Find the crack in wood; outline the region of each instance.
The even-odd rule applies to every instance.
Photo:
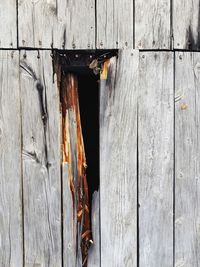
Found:
[[[47,136],[47,127],[48,115],[46,101],[46,89],[42,84],[40,80],[30,66],[25,62],[23,62],[20,66],[23,70],[31,76],[36,83],[36,87],[38,94],[40,106],[42,123],[43,123],[44,135],[44,141],[45,159],[45,165],[48,171],[49,166],[48,159],[48,155]],[[44,97],[44,93],[45,95],[45,100]]]
[[[62,66],[58,57],[55,57],[54,64],[54,70],[57,76],[58,87],[60,94],[60,105],[62,125],[62,161],[69,164],[68,173],[70,180],[70,189],[72,194],[74,218],[76,226],[76,255],[77,261],[82,261],[82,266],[87,267],[88,251],[92,242],[92,238],[90,224],[90,218],[88,192],[88,188],[86,176],[86,169],[87,167],[82,132],[80,114],[78,94],[78,81],[76,75],[68,73],[68,74],[63,71]]]

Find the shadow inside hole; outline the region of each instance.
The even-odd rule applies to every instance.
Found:
[[[77,74],[78,80],[78,89],[80,110],[82,130],[86,157],[87,166],[87,170],[86,170],[88,186],[89,198],[89,205],[91,210],[92,195],[94,191],[99,189],[99,85],[98,81],[99,79],[99,75],[94,75],[92,71],[83,72],[79,71]]]

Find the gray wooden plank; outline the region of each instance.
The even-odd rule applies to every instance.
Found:
[[[126,48],[133,48],[133,1],[131,0],[118,1],[102,0],[97,0],[97,48],[105,49]]]
[[[108,76],[105,81],[106,71],[102,74],[100,90],[100,200],[101,234],[101,266],[117,267],[122,266],[133,267],[137,266],[137,171],[137,159],[136,155],[137,147],[137,95],[136,91],[137,87],[138,69],[138,51],[130,50],[120,50],[118,61],[115,57],[111,59],[108,68]]]
[[[0,32],[0,48],[17,48],[17,11],[16,0],[7,0],[5,1],[0,1],[0,19],[1,23]]]
[[[158,0],[160,1],[154,0],[149,1],[143,0],[135,0],[135,47],[139,49],[170,49],[170,0]]]
[[[140,54],[139,73],[139,99],[138,122],[138,140],[139,174],[139,243],[140,267],[150,267],[173,267],[173,120],[174,116],[173,93],[173,53],[169,52],[148,52]]]
[[[76,49],[95,49],[95,0],[84,0],[86,1],[79,0],[73,1],[75,0],[70,0],[66,1],[62,0],[58,0],[57,9],[57,18],[56,25],[54,33],[54,39],[53,43],[55,48]]]
[[[21,137],[20,114],[20,104],[19,81],[19,53],[16,51],[1,51],[0,54],[0,130],[0,266],[4,266],[21,267],[23,260],[22,231],[22,206],[21,185],[22,187],[21,178]]]
[[[56,83],[53,83],[52,59],[50,55],[50,51],[41,51],[39,55],[37,51],[21,51],[20,56],[20,67],[22,114],[23,157],[23,174],[24,208],[24,242],[25,250],[24,254],[25,262],[25,266],[48,266],[57,267],[61,266],[61,189],[60,166],[60,128],[59,123],[60,119],[59,110],[59,95]]]
[[[68,163],[63,163],[62,171],[63,183],[63,256],[64,262],[63,266],[66,267],[76,267],[76,222],[77,224],[76,216],[74,216],[75,210],[74,210],[72,194],[70,186],[70,182],[69,169]]]
[[[200,97],[199,89],[200,85],[200,53],[184,53],[180,52],[176,54],[176,62],[175,69],[176,73],[175,86],[175,94],[176,98],[175,111],[175,189],[175,266],[177,267],[181,266],[194,267],[200,266],[200,175],[200,147],[199,136],[200,114],[200,109],[199,105]]]
[[[93,240],[93,244],[89,251],[88,262],[88,267],[100,267],[100,199],[99,192],[95,191],[93,194],[92,203],[92,230]]]
[[[62,0],[41,0],[43,1],[35,0],[18,0],[19,8],[19,43],[20,47],[50,48],[67,49],[91,49],[95,47],[95,0],[80,1],[82,0],[75,1],[71,0],[66,1]]]
[[[173,3],[173,22],[174,44],[174,48],[179,49],[194,49],[192,50],[200,49],[200,34],[199,30],[200,24],[200,4],[199,0],[195,0],[191,1],[183,0],[182,1],[178,0],[174,0]]]

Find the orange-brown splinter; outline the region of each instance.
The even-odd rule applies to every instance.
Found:
[[[86,167],[87,169],[86,160],[84,146],[81,123],[79,103],[78,94],[78,81],[76,75],[72,74],[61,74],[59,67],[57,70],[57,76],[59,76],[59,86],[61,107],[62,137],[62,156],[63,162],[67,162],[69,167],[70,187],[72,194],[74,210],[77,212],[77,223],[81,227],[82,225],[81,234],[81,241],[82,261],[82,265],[85,267],[87,266],[88,251],[90,246],[92,242],[92,236],[90,224],[89,204],[88,195],[88,188],[86,176]],[[74,121],[76,125],[75,134],[74,138],[76,139],[76,156],[77,162],[72,162],[72,152],[70,136],[71,127],[70,123],[69,113],[72,112],[74,117]],[[74,167],[77,169],[77,177],[73,177],[73,173],[72,171]]]

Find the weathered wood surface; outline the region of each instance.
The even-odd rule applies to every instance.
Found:
[[[50,51],[41,51],[39,55],[37,51],[21,51],[20,56],[20,65],[21,73],[20,77],[22,114],[22,131],[23,153],[23,189],[24,197],[23,201],[24,209],[24,252],[25,266],[45,266],[60,267],[62,258],[61,247],[61,188],[60,165],[60,154],[59,95],[56,83],[53,83],[52,59],[50,55]]]
[[[131,0],[118,1],[102,0],[97,0],[97,12],[96,17],[97,15],[97,48],[103,49],[126,48],[133,48],[133,8],[133,1]]]
[[[89,251],[88,260],[88,267],[100,267],[100,196],[99,192],[95,191],[93,194],[92,205],[92,226],[93,244]]]
[[[0,266],[10,266],[21,267],[22,265],[23,254],[22,241],[22,205],[21,201],[22,197],[21,195],[22,191],[21,174],[21,138],[20,115],[20,104],[19,81],[19,52],[15,51],[1,51],[0,54],[0,130]]]
[[[66,120],[65,125],[66,133],[66,139],[65,141],[68,145],[68,149],[67,153],[68,163],[66,162],[63,163],[62,177],[63,181],[63,242],[63,259],[65,267],[82,267],[82,262],[80,242],[79,238],[77,234],[78,229],[77,214],[77,198],[76,185],[78,184],[77,163],[77,120],[75,111],[73,106],[70,109],[66,110]],[[62,88],[67,91],[73,91],[68,88],[68,90],[66,86]],[[72,191],[72,184],[75,185],[73,194]],[[63,83],[67,84],[67,79],[64,79]],[[73,95],[74,92],[70,94]],[[70,78],[73,79],[73,77]]]
[[[76,212],[73,207],[73,202],[72,193],[70,187],[70,183],[69,168],[68,163],[63,163],[62,171],[63,189],[63,262],[63,266],[66,267],[78,267],[76,264],[76,224],[77,222],[75,212]]]
[[[1,23],[0,32],[0,48],[16,48],[17,46],[17,11],[16,0],[8,0],[4,1],[0,1],[0,19]]]
[[[137,172],[137,160],[136,156],[137,148],[137,93],[136,95],[138,72],[138,51],[132,51],[125,50],[120,51],[118,61],[116,58],[112,58],[109,63],[107,80],[101,79],[100,94],[100,200],[101,234],[101,266],[117,267],[122,266],[133,267],[137,266]]]
[[[135,0],[135,48],[142,49],[170,49],[170,0],[158,0],[160,1],[154,0],[149,1],[143,0]]]
[[[191,1],[185,0],[179,1],[181,0],[174,0],[173,3],[173,20],[174,42],[174,48],[179,49],[191,49],[195,50],[200,49],[200,29],[199,31],[200,25],[200,2],[199,0],[195,0]]]
[[[174,115],[173,106],[173,53],[169,52],[149,52],[140,54],[139,77],[139,94],[138,129],[139,173],[139,243],[140,267],[150,267],[173,267],[173,119]]]
[[[199,105],[200,99],[200,94],[199,90],[200,86],[200,53],[186,53],[178,52],[176,56],[175,98],[176,102],[175,107],[175,172],[175,252],[175,266],[177,267],[181,266],[194,267],[200,266],[200,143],[199,136],[200,114],[200,109]]]
[[[19,10],[19,47],[50,48],[52,47],[60,49],[91,49],[95,47],[95,0],[78,1],[70,0],[66,1],[58,0],[18,0]]]

